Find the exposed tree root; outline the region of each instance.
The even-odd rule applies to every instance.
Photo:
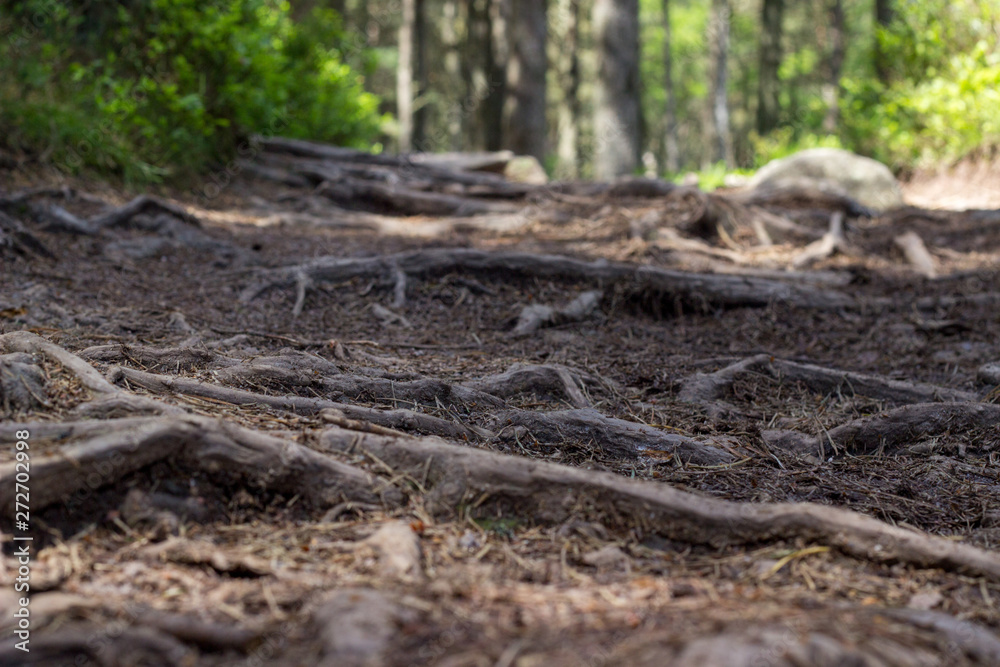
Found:
[[[493,430],[404,409],[380,410],[318,398],[294,396],[271,396],[197,381],[192,379],[154,374],[124,367],[113,367],[108,376],[115,382],[127,381],[157,393],[178,393],[241,405],[265,405],[302,414],[316,414],[327,410],[327,417],[374,424],[387,429],[434,434],[463,441],[494,437],[494,430],[503,435],[510,426],[515,440],[523,436],[542,443],[559,446],[567,442],[595,445],[611,455],[633,458],[646,455],[677,457],[678,462],[713,465],[730,463],[735,456],[712,445],[633,422],[607,417],[592,409],[549,412],[509,410],[502,399],[526,392],[550,392],[565,396],[573,407],[589,407],[590,403],[581,390],[587,381],[594,385],[600,381],[559,366],[518,366],[500,375],[488,376],[468,387],[427,379],[397,382],[388,379],[342,375],[335,365],[319,357],[302,353],[260,358],[250,363],[231,365],[233,360],[221,357],[223,368],[215,373],[224,381],[248,383],[273,382],[285,386],[352,388],[354,395],[378,393],[381,398],[399,401],[404,396],[434,407],[457,406],[463,410],[474,410],[490,421]],[[108,360],[121,356],[167,364],[191,357],[179,350],[158,350],[140,347],[106,346],[92,349],[90,354]]]
[[[31,354],[41,354],[61,365],[74,374],[85,387],[98,394],[112,394],[120,391],[107,381],[100,373],[84,360],[61,347],[35,334],[21,331],[0,335],[0,346],[10,352],[21,352]]]
[[[807,266],[820,259],[828,257],[838,251],[847,252],[848,246],[843,227],[844,215],[839,211],[835,211],[831,217],[829,230],[821,239],[810,244],[792,260],[792,267],[801,268]]]
[[[180,370],[211,370],[214,376],[224,383],[248,386],[272,385],[279,388],[300,387],[320,389],[328,395],[356,399],[360,397],[392,402],[471,409],[504,408],[503,400],[521,394],[551,395],[565,398],[574,408],[590,407],[590,401],[583,392],[587,387],[596,388],[608,384],[605,379],[559,365],[514,365],[506,372],[455,385],[413,374],[385,374],[381,377],[372,375],[344,374],[336,364],[314,354],[286,351],[280,354],[243,361],[197,348],[155,348],[139,345],[105,345],[88,348],[80,352],[80,357],[108,362],[130,362],[149,369]]]
[[[348,205],[357,201],[371,202],[380,207],[387,208],[399,215],[456,216],[464,216],[515,213],[521,205],[489,201],[438,193],[416,191],[399,184],[384,184],[341,176],[336,182],[326,182],[317,191],[337,203]],[[310,175],[300,170],[303,175]]]
[[[606,662],[611,664],[650,667],[666,664],[676,667],[748,667],[762,665],[769,667],[835,667],[860,666],[927,667],[934,665],[992,665],[997,663],[997,639],[988,628],[939,612],[837,605],[819,611],[815,617],[800,612],[793,621],[789,618],[780,623],[751,619],[716,628],[702,636],[696,636],[678,645],[663,636],[662,632],[651,632],[648,640],[633,637]],[[859,636],[846,628],[851,626],[868,628],[867,632]],[[947,661],[942,661],[942,654],[947,654]]]
[[[418,616],[417,612],[400,604],[393,595],[372,589],[362,588],[349,588],[331,593],[313,614],[313,622],[323,644],[323,659],[317,664],[323,667],[362,667],[384,664],[384,656],[399,634],[399,627],[408,622],[413,622]]]
[[[854,420],[836,427],[818,436],[811,436],[796,432],[779,430],[766,431],[761,434],[769,444],[791,451],[821,457],[846,454],[890,453],[905,446],[922,444],[926,440],[942,436],[952,432],[964,432],[971,429],[992,427],[1000,423],[1000,405],[967,402],[963,403],[927,403],[904,406],[881,414]]]
[[[0,256],[11,253],[26,256],[30,258],[35,256],[50,259],[54,257],[50,250],[18,220],[0,212]]]
[[[281,357],[266,357],[218,371],[217,377],[225,383],[259,386],[263,380],[278,386],[299,386],[319,388],[332,397],[356,400],[362,397],[398,405],[423,405],[431,407],[455,407],[466,410],[474,406],[481,408],[504,406],[503,401],[494,396],[474,388],[445,382],[437,379],[409,375],[376,377],[348,374],[305,368],[287,356]]]
[[[491,417],[494,430],[498,431],[511,426],[523,428],[523,435],[545,444],[560,445],[570,441],[594,445],[613,455],[631,458],[648,454],[677,456],[680,461],[704,465],[716,465],[731,462],[736,457],[711,445],[632,422],[606,417],[592,409],[549,412],[539,412],[507,409]],[[408,410],[378,410],[314,398],[294,396],[270,396],[209,384],[194,380],[153,374],[117,366],[109,375],[117,381],[124,380],[158,393],[173,392],[241,405],[265,405],[302,414],[313,414],[329,410],[330,414],[352,420],[372,423],[389,429],[427,433],[464,441],[495,436],[493,431]],[[516,432],[513,437],[518,438],[522,432]]]
[[[915,383],[852,372],[841,371],[809,364],[777,359],[768,355],[756,355],[709,374],[698,373],[688,378],[683,384],[678,396],[684,402],[705,406],[711,414],[736,410],[733,406],[723,401],[723,397],[737,379],[749,375],[762,374],[780,381],[801,382],[814,392],[860,395],[901,404],[934,401],[970,401],[976,398],[973,393],[922,383]]]
[[[709,466],[726,464],[734,461],[736,456],[715,446],[683,436],[666,432],[646,425],[605,416],[595,410],[587,408],[552,412],[508,411],[499,413],[497,420],[499,425],[510,425],[524,429],[523,435],[519,433],[518,439],[526,437],[544,443],[562,443],[568,441],[596,444],[607,453],[625,458],[648,455],[676,457],[680,462]]]
[[[477,380],[470,381],[467,385],[477,390],[505,399],[521,394],[532,393],[547,393],[564,396],[573,407],[578,408],[590,407],[591,403],[582,390],[588,385],[597,386],[605,381],[587,373],[582,373],[560,365],[534,365],[516,364],[502,374],[488,376]]]
[[[449,238],[456,234],[466,234],[474,232],[482,232],[498,234],[512,234],[522,230],[533,222],[535,218],[522,212],[477,214],[464,217],[435,217],[428,219],[417,217],[402,218],[342,209],[328,203],[323,212],[280,214],[273,219],[286,224],[328,229],[352,229],[373,231],[381,235],[430,238]]]
[[[927,249],[921,237],[911,230],[894,238],[895,245],[901,249],[909,263],[920,273],[928,278],[937,278],[937,269],[933,258]]]
[[[522,309],[517,322],[511,335],[515,337],[521,337],[529,335],[544,327],[553,326],[563,323],[581,321],[593,313],[597,308],[603,295],[599,290],[585,291],[564,307],[560,308],[539,304],[529,305]]]
[[[170,635],[181,641],[212,651],[221,651],[233,649],[245,652],[259,636],[259,633],[244,628],[220,625],[215,623],[208,623],[199,618],[149,609],[136,611],[135,615],[137,624],[154,628],[159,631]]]
[[[316,398],[293,396],[272,396],[219,386],[185,378],[159,375],[122,367],[115,367],[109,375],[117,381],[122,380],[136,384],[156,393],[175,393],[206,398],[238,405],[264,405],[301,414],[316,414],[323,410],[334,409],[350,419],[365,420],[388,428],[409,430],[461,439],[488,437],[492,434],[484,430],[409,410],[399,409],[384,411],[367,408]]]
[[[210,365],[216,368],[224,367],[240,363],[235,359],[231,359],[210,351],[192,347],[156,348],[141,345],[114,344],[89,347],[79,352],[78,356],[84,359],[108,362],[128,361],[141,366],[147,370],[156,370],[160,368],[173,371],[192,370]]]
[[[42,223],[44,230],[86,236],[91,236],[97,234],[97,228],[91,223],[76,216],[60,206],[53,204],[44,205],[36,204],[30,204],[28,208],[32,215]]]
[[[46,395],[44,373],[34,362],[31,356],[23,353],[0,354],[0,406],[5,412],[14,411],[24,411],[36,406],[46,406],[50,405]]]
[[[77,407],[77,412],[89,412],[93,416],[110,416],[117,413],[130,413],[175,414],[184,412],[178,408],[145,398],[128,394],[109,382],[95,369],[83,359],[59,346],[35,334],[21,331],[0,335],[0,351],[19,352],[30,354],[40,354],[61,365],[78,378],[83,385],[97,395],[95,400]]]
[[[178,205],[158,198],[146,195],[141,195],[122,206],[107,213],[91,219],[90,224],[96,228],[114,227],[127,224],[132,218],[141,213],[148,213],[152,211],[159,213],[166,213],[197,228],[202,226],[200,220]]]
[[[108,630],[89,624],[75,623],[61,628],[58,633],[50,632],[31,637],[30,654],[19,650],[8,641],[0,650],[0,664],[11,665],[95,664],[104,667],[117,667],[121,665],[161,665],[165,667],[183,667],[191,664],[195,657],[188,647],[168,634],[149,627],[125,627],[116,632],[112,642]],[[81,663],[81,657],[87,661]]]
[[[930,610],[904,609],[883,609],[874,613],[903,621],[923,630],[942,634],[948,639],[949,643],[984,665],[1000,664],[1000,639],[992,632],[981,626],[944,613]]]
[[[126,475],[160,460],[172,458],[210,474],[238,474],[260,487],[300,495],[320,507],[330,507],[346,500],[367,503],[383,501],[397,503],[400,495],[392,488],[380,489],[380,484],[367,473],[292,442],[207,418],[189,416],[183,417],[134,419],[102,423],[105,432],[71,444],[60,444],[57,450],[34,455],[32,459],[32,508],[38,510],[81,493],[85,494],[114,483]],[[0,507],[7,516],[13,514],[15,463],[0,464]],[[47,430],[35,424],[20,424],[19,428],[31,430],[33,446]]]
[[[823,189],[804,182],[779,186],[758,187],[736,196],[737,199],[747,205],[767,206],[773,208],[800,208],[805,207],[824,210],[835,209],[848,216],[855,217],[876,217],[878,213],[842,193]]]
[[[782,539],[803,539],[829,544],[853,556],[878,562],[897,561],[919,566],[955,570],[1000,581],[1000,555],[942,538],[894,526],[851,511],[812,504],[743,504],[697,495],[652,482],[631,480],[609,473],[591,471],[457,446],[426,438],[395,438],[330,428],[321,435],[321,446],[332,450],[373,455],[391,467],[395,474],[408,474],[421,483],[430,510],[444,516],[454,515],[462,506],[486,512],[488,507],[503,507],[505,516],[521,511],[542,522],[559,522],[587,515],[630,524],[671,539],[716,546],[739,545]]]
[[[246,304],[272,288],[286,288],[301,284],[303,275],[311,283],[344,281],[359,277],[391,277],[398,268],[410,277],[458,271],[505,273],[551,278],[562,277],[585,283],[629,283],[640,288],[686,301],[723,307],[762,307],[776,302],[812,308],[834,309],[853,305],[853,299],[837,291],[819,289],[813,286],[759,278],[688,273],[625,263],[581,260],[559,255],[546,255],[517,252],[489,252],[471,249],[430,249],[371,258],[323,257],[304,264],[265,271],[258,281],[244,290],[240,299]]]
[[[409,156],[376,155],[346,148],[322,145],[300,140],[280,138],[265,138],[260,143],[265,152],[263,156],[265,163],[285,166],[294,169],[300,165],[322,166],[332,172],[339,170],[375,181],[405,181],[425,187],[453,188],[456,184],[468,186],[479,186],[485,189],[484,194],[494,196],[521,196],[538,188],[525,184],[508,182],[500,174],[487,172],[459,170],[434,164],[423,159],[411,160]],[[294,161],[280,156],[294,156]]]

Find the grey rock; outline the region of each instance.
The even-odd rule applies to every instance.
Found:
[[[977,371],[977,378],[980,383],[990,385],[1000,385],[1000,361],[983,364]]]
[[[867,207],[878,210],[887,210],[904,205],[899,184],[889,169],[882,163],[844,150],[829,148],[816,148],[804,150],[787,157],[772,161],[759,170],[751,179],[748,187],[761,190],[796,189],[817,189],[821,191],[848,197]]]

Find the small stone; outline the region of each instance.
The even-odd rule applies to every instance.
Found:
[[[912,609],[925,610],[930,610],[939,605],[944,599],[940,592],[934,591],[923,591],[912,596],[907,606]]]

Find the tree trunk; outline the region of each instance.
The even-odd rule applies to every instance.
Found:
[[[637,0],[595,0],[593,14],[593,26],[596,44],[598,71],[595,106],[595,177],[600,180],[607,180],[634,172],[639,163],[641,128],[639,96],[639,29]]]
[[[354,4],[355,17],[357,28],[362,34],[363,40],[370,45],[374,44],[376,40],[370,28],[371,16],[367,2],[362,0]]]
[[[759,135],[764,136],[777,127],[780,113],[778,72],[782,54],[781,41],[783,30],[783,10],[784,0],[763,0],[761,17],[760,52],[760,66],[757,117],[757,130]]]
[[[506,64],[507,60],[506,31],[509,0],[472,0],[461,4],[466,10],[465,23],[467,27],[465,55],[462,66],[466,82],[466,95],[460,113],[467,127],[465,149],[497,151],[502,147],[504,127],[503,118],[506,89]]]
[[[413,37],[415,81],[415,107],[413,111],[412,146],[419,150],[428,150],[426,139],[426,118],[425,97],[427,89],[426,44],[427,40],[425,0],[412,0],[414,4],[414,26]]]
[[[715,160],[725,162],[727,168],[733,168],[733,146],[729,127],[728,86],[728,65],[731,9],[729,0],[713,0],[709,28],[710,55],[713,69],[712,86],[712,110],[713,132],[715,140]]]
[[[489,151],[499,151],[503,146],[504,141],[503,126],[503,113],[507,90],[506,72],[509,55],[507,32],[509,9],[509,0],[487,0],[486,13],[486,31],[484,35],[486,60],[485,67],[487,88],[483,99],[480,113],[484,130],[484,147]]]
[[[461,66],[461,54],[459,48],[459,38],[456,28],[459,13],[457,0],[445,0],[442,4],[442,20],[440,24],[440,36],[444,52],[443,65],[446,78],[450,85],[458,85],[463,80]],[[459,151],[462,147],[462,134],[464,127],[464,116],[462,106],[456,103],[452,103],[444,110],[443,119],[444,126],[441,138],[447,138],[447,151]],[[459,95],[455,96],[449,99],[458,99]]]
[[[416,12],[416,5],[418,0],[402,0],[402,20],[398,34],[397,95],[398,141],[398,148],[400,153],[412,151],[413,127],[413,104],[414,100],[413,89],[413,70]]]
[[[666,97],[665,110],[664,154],[666,171],[672,174],[678,172],[680,162],[677,129],[676,98],[673,83],[672,30],[670,15],[670,0],[663,0],[662,6],[664,37],[663,55],[664,59],[664,88]]]
[[[875,0],[875,8],[876,30],[888,28],[894,19],[895,11],[893,5],[893,0]],[[875,60],[875,67],[879,80],[884,84],[889,84],[891,77],[891,68],[886,54],[881,46],[880,40],[876,36],[874,60]]]
[[[823,128],[826,133],[832,134],[836,132],[839,124],[839,111],[840,79],[845,53],[845,36],[844,13],[842,0],[830,0],[828,9],[830,21],[828,32],[828,39],[831,45],[829,60],[828,79],[822,89],[822,96],[827,109],[824,119]]]
[[[481,4],[475,0],[470,0],[465,2],[458,2],[458,20],[465,28],[463,51],[460,67],[465,88],[464,98],[457,112],[462,121],[464,150],[477,150],[484,147],[482,117],[477,111],[485,76],[481,62],[484,46],[481,41],[482,27],[482,15]]]
[[[507,98],[505,104],[505,132],[507,148],[519,154],[531,155],[542,161],[546,152],[546,77],[547,67],[546,44],[547,24],[545,0],[512,0],[508,33],[510,40],[510,55],[507,67]]]
[[[558,105],[558,132],[556,178],[563,180],[578,178],[579,173],[579,158],[578,151],[580,112],[579,90],[580,82],[580,65],[578,53],[580,42],[579,18],[580,6],[579,0],[559,0],[557,11],[557,23],[553,31],[559,42],[555,49],[562,94]]]

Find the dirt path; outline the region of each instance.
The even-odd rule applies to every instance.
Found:
[[[222,186],[136,199],[81,183],[0,194],[0,443],[0,500],[4,510],[0,603],[4,636],[14,637],[18,564],[10,535],[33,535],[30,655],[3,643],[0,664],[339,665],[981,665],[1000,665],[1000,404],[1000,214],[905,210],[868,218],[847,202],[803,197],[754,201],[634,181],[603,189],[588,184],[528,188],[487,176],[283,151],[269,152]],[[16,510],[19,438],[30,455],[30,529],[13,531]]]

